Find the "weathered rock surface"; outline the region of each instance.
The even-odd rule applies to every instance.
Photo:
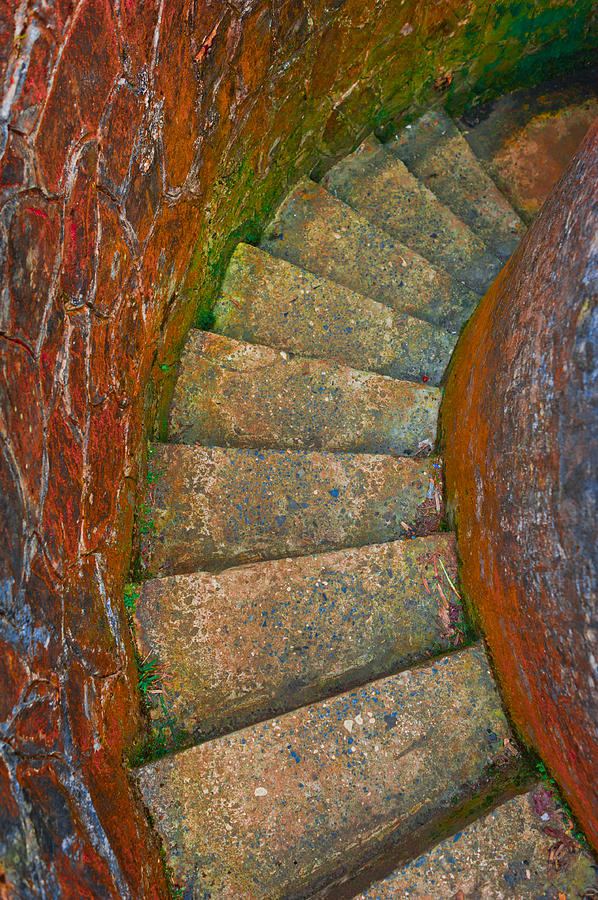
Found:
[[[332,196],[329,191],[309,180],[304,180],[297,185],[281,205],[273,222],[268,226],[260,246],[272,254],[394,308],[456,330],[465,322],[476,303],[476,295],[462,283],[466,275],[464,267],[459,271],[459,281],[434,265],[418,252],[385,230],[386,218],[371,222],[367,211],[359,212]]]
[[[590,71],[585,78],[522,89],[502,97],[490,104],[470,110],[461,120],[459,124],[476,157],[487,170],[525,222],[531,222],[569,164],[584,136],[598,115],[598,88],[595,77]]]
[[[307,449],[411,455],[424,445],[431,449],[435,444],[440,393],[438,389],[343,367],[324,361],[290,356],[284,351],[238,341],[218,335],[194,330],[189,335],[181,359],[180,370],[170,414],[168,436],[170,442],[239,447]]]
[[[453,121],[442,110],[432,109],[400,131],[398,135],[383,146],[405,163],[409,170],[419,179],[478,236],[497,257],[504,260],[513,253],[526,228],[510,204],[481,166],[466,140]]]
[[[554,192],[466,328],[448,380],[442,416],[446,439],[445,461],[449,499],[457,520],[464,589],[474,603],[514,720],[550,768],[593,844],[598,847],[598,516],[598,265],[596,185],[598,181],[598,124],[596,120]]]
[[[355,900],[401,900],[405,898],[440,900],[458,897],[462,900],[527,900],[593,897],[598,891],[598,875],[594,861],[571,834],[570,822],[550,790],[540,784],[529,792],[509,800],[485,816],[449,838],[359,895]]]
[[[433,459],[416,460],[379,455],[213,448],[163,444],[152,447],[152,482],[148,487],[142,538],[142,557],[146,575],[182,574],[207,567],[220,568],[239,563],[311,553],[391,540],[408,534],[430,497],[437,496],[440,511],[441,477],[439,464]]]
[[[158,699],[150,698],[152,723],[162,745],[172,746],[191,737],[196,740],[236,729],[420,662],[433,653],[455,648],[461,641],[461,609],[448,580],[455,582],[457,567],[453,535],[439,534],[426,537],[291,559],[278,560],[228,569],[217,575],[202,573],[144,581],[135,614],[137,641],[142,658],[155,658],[165,676]]]
[[[232,900],[310,898],[317,889],[342,881],[349,872],[382,855],[404,858],[448,823],[457,823],[465,809],[483,801],[484,796],[506,790],[522,771],[522,761],[514,747],[482,647],[478,644],[427,666],[411,670],[165,758],[136,770],[136,780],[164,841],[166,855],[178,885],[193,896],[211,895]],[[341,896],[334,887],[328,896]]]
[[[417,178],[411,174],[405,165],[374,138],[369,137],[356,151],[339,162],[323,179],[322,185],[336,197],[355,209],[371,222],[478,292],[483,293],[499,272],[502,265],[477,235]]]
[[[214,330],[237,339],[279,348],[291,353],[326,359],[361,370],[375,372],[397,378],[426,379],[435,384],[442,377],[456,341],[454,335],[425,321],[393,310],[373,300],[250,246],[240,244],[230,262],[215,311]]]

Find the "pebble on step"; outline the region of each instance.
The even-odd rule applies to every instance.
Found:
[[[192,330],[184,347],[169,419],[168,440],[175,443],[200,443],[209,445],[266,448],[281,448],[413,455],[422,446],[433,447],[436,437],[438,412],[441,395],[438,389],[355,370],[325,361],[289,356],[287,352],[239,341],[216,334]]]
[[[322,181],[322,185],[336,197],[357,210],[370,221],[480,293],[484,293],[497,275],[502,265],[475,233],[406,168],[403,162],[371,136],[352,154],[335,165]]]
[[[173,868],[176,884],[193,896],[211,896],[233,900],[280,900],[308,898],[325,885],[338,882],[373,858],[387,853],[394,859],[408,857],[421,842],[491,795],[505,791],[520,775],[523,763],[517,751],[507,752],[511,736],[483,650],[478,644],[428,665],[374,682],[350,692],[158,760],[135,770],[136,780],[163,840],[168,864]]]
[[[153,727],[163,745],[172,748],[181,740],[198,740],[231,731],[425,660],[430,654],[457,647],[462,641],[462,610],[448,580],[455,581],[457,565],[454,535],[439,534],[426,537],[227,569],[217,575],[202,573],[144,581],[135,614],[137,641],[141,656],[155,658],[168,677],[158,698],[149,697]]]
[[[598,868],[596,862],[571,834],[568,818],[551,791],[541,784],[529,792],[509,800],[488,814],[360,894],[356,900],[401,900],[405,898],[439,900],[454,898],[461,900],[565,900],[598,896]]]
[[[289,194],[279,209],[273,222],[267,228],[260,246],[269,253],[401,311],[407,312],[443,327],[458,330],[475,307],[477,296],[463,283],[465,279],[460,273],[456,279],[406,245],[310,180],[302,180]]]
[[[168,444],[153,445],[150,462],[152,477],[146,494],[145,519],[141,532],[141,563],[147,576],[189,573],[204,568],[216,569],[240,563],[307,554],[391,540],[404,536],[414,522],[434,519],[427,532],[438,530],[440,511],[430,510],[430,496],[442,497],[440,464],[432,458],[419,460],[380,455],[213,448]]]
[[[506,260],[516,248],[525,231],[525,225],[505,197],[482,168],[464,137],[451,119],[442,110],[430,110],[419,119],[402,129],[398,135],[384,146],[404,162],[410,171],[417,177],[447,206],[469,226],[500,259]]]
[[[435,384],[442,378],[456,342],[457,336],[427,322],[397,311],[248,245],[239,244],[229,264],[214,313],[214,330],[237,339],[274,347],[293,353],[337,362],[360,370]]]

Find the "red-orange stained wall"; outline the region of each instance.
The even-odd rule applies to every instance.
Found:
[[[524,736],[538,750],[556,778],[594,845],[598,848],[598,120],[506,268],[484,299],[461,338],[447,384],[442,414],[448,496],[456,517],[464,589],[480,619],[511,714]]]

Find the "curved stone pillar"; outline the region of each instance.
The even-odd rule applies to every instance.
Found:
[[[594,845],[598,846],[598,165],[598,120],[586,137],[572,163],[545,204],[519,248],[485,298],[460,339],[446,388],[442,422],[446,451],[447,492],[456,521],[462,565],[462,583],[486,635],[506,699],[517,726],[548,764]]]

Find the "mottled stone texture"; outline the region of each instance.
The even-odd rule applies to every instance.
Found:
[[[522,758],[516,749],[482,645],[478,642],[464,650],[261,723],[138,768],[135,778],[152,813],[183,897],[228,900],[324,900],[346,900],[354,895],[353,873],[364,879],[374,870],[399,864],[491,798],[508,792],[524,778]]]
[[[572,16],[570,0],[451,0],[432,4],[424,0],[145,0],[35,0],[0,5],[0,230],[1,252],[0,349],[0,501],[2,505],[0,621],[0,892],[9,897],[157,897],[166,895],[159,862],[142,815],[133,801],[120,759],[138,724],[134,671],[122,600],[122,585],[129,552],[134,486],[145,425],[201,297],[207,299],[237,238],[255,234],[292,181],[354,146],[366,130],[405,110],[415,97],[428,98],[435,84],[465,98],[475,83],[497,92],[506,79],[589,52],[596,39],[592,0],[579,0]]]
[[[475,602],[513,718],[552,769],[594,845],[598,846],[598,313],[598,126],[596,122],[519,248],[474,315],[460,341],[448,382],[442,422],[446,440],[446,477],[450,500],[456,511],[462,567],[462,584]]]
[[[527,793],[513,798],[392,874],[354,900],[458,900],[557,900],[561,898],[591,898],[596,896],[598,877],[592,859],[570,835],[568,817],[552,792],[539,783]]]

